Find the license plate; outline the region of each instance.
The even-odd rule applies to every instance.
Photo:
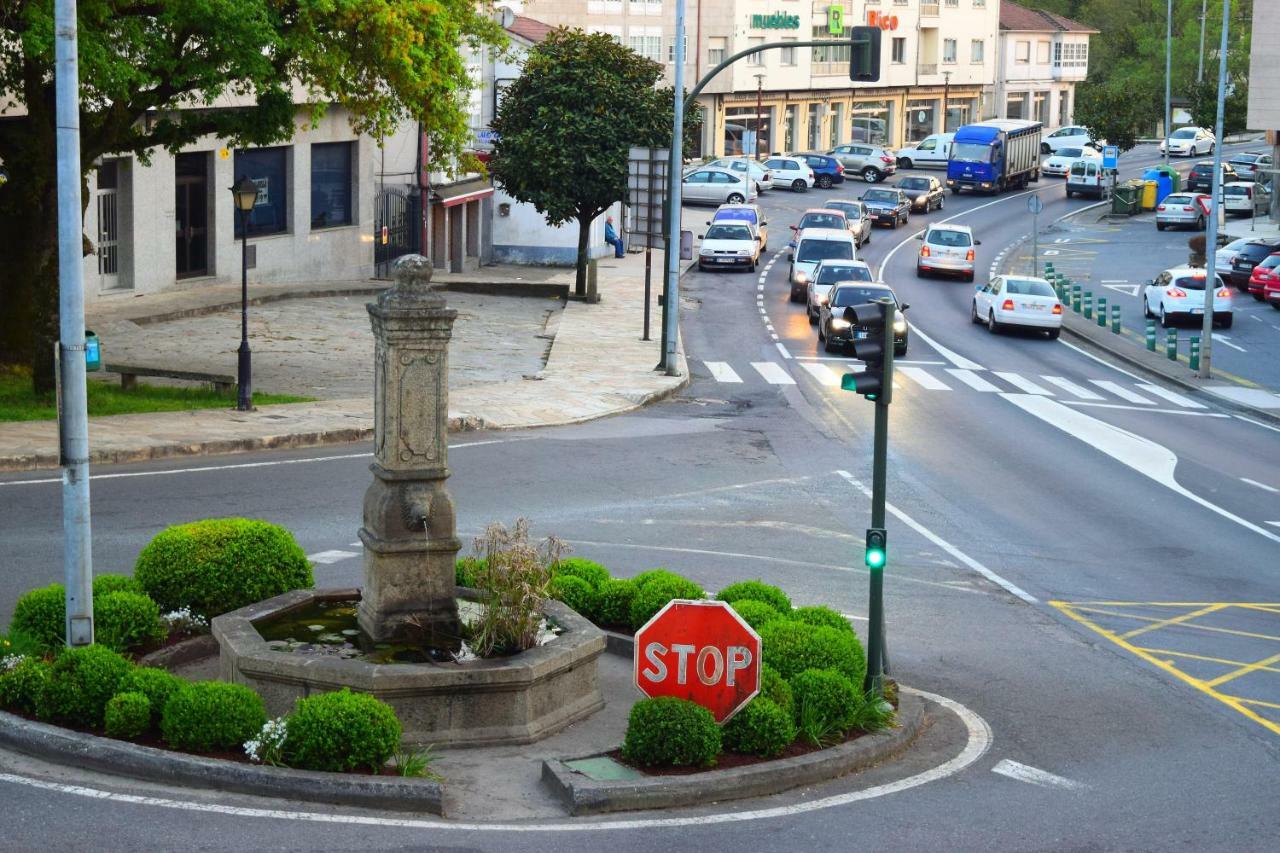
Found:
[[[870,334],[868,331],[856,331],[854,334],[854,338],[858,340],[867,339]]]
[[[1045,306],[1041,304],[1032,303],[1024,306],[1024,307],[1034,311],[1044,311]]]
[[[729,258],[721,258],[717,259],[718,264],[719,263],[725,264],[734,263],[735,259]]]

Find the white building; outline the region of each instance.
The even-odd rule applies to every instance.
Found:
[[[1038,120],[1048,128],[1072,124],[1075,85],[1087,78],[1090,35],[1098,31],[1054,13],[1025,7],[1006,0],[1000,0],[999,70],[995,98],[998,114],[1004,118]]]

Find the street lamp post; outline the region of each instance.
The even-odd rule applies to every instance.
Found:
[[[757,107],[755,119],[756,129],[754,142],[753,159],[760,160],[760,149],[761,131],[763,118],[762,109],[762,82],[765,76],[763,73],[754,75],[757,82]]]
[[[947,122],[949,110],[949,82],[952,71],[943,71],[944,81],[943,114],[943,118],[942,133],[948,132]]]
[[[1164,125],[1164,164],[1168,167],[1170,159],[1171,109],[1171,58],[1172,0],[1167,0],[1166,55],[1165,117]]]
[[[1207,5],[1207,0],[1202,0],[1202,8],[1200,16],[1200,31],[1199,54],[1197,77],[1198,83],[1203,81],[1204,47],[1205,39],[1205,29]]]
[[[249,215],[256,203],[259,191],[257,184],[246,176],[241,176],[230,189],[233,195],[235,205],[240,214],[242,238],[242,275],[241,340],[238,351],[237,400],[237,411],[248,411],[252,409],[251,368],[251,355],[247,331],[247,234],[249,222]]]

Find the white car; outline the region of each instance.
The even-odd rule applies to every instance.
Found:
[[[988,284],[976,286],[971,306],[971,322],[984,323],[993,334],[1008,326],[1044,330],[1051,340],[1059,337],[1062,324],[1063,306],[1052,286],[1044,278],[1003,275],[994,277]]]
[[[1216,145],[1216,140],[1213,133],[1205,128],[1193,127],[1183,127],[1176,130],[1165,140],[1160,143],[1159,150],[1163,154],[1167,146],[1170,154],[1180,156],[1195,156],[1212,153]]]
[[[713,222],[702,239],[702,244],[699,250],[698,263],[699,270],[735,268],[744,268],[750,272],[754,272],[760,255],[760,243],[749,224],[741,221],[729,220]]]
[[[815,185],[815,176],[812,168],[802,159],[790,157],[774,157],[765,161],[764,165],[771,173],[775,185],[779,187],[790,187],[793,191],[800,192],[806,190]]]
[[[897,164],[899,168],[905,169],[925,167],[947,167],[951,144],[954,138],[954,133],[930,134],[919,142],[909,147],[901,148],[896,151]]]
[[[1042,174],[1052,176],[1067,176],[1071,166],[1076,160],[1096,160],[1100,162],[1102,158],[1101,153],[1095,149],[1087,147],[1062,147],[1044,161],[1041,168]]]
[[[933,273],[959,274],[969,281],[974,280],[976,260],[975,249],[981,241],[975,240],[970,226],[938,223],[930,225],[926,231],[917,238],[923,241],[917,260],[917,276],[922,278]]]
[[[748,157],[740,157],[736,158],[723,158],[712,161],[706,165],[728,169],[737,172],[748,172],[756,184],[757,192],[761,192],[772,188],[772,174],[762,164]]]
[[[870,265],[861,261],[827,260],[819,262],[807,287],[806,308],[810,325],[816,325],[820,314],[821,306],[827,304],[831,289],[838,284],[850,282],[872,282],[874,278]]]
[[[1243,216],[1260,215],[1265,215],[1270,205],[1270,195],[1263,186],[1251,181],[1236,181],[1227,183],[1222,186],[1222,199],[1224,212],[1228,214],[1235,214]]]
[[[810,228],[797,238],[797,245],[788,258],[791,264],[789,273],[790,301],[799,303],[805,300],[808,283],[813,276],[818,263],[824,260],[854,260],[856,256],[856,245],[853,235],[846,229],[832,229]]]
[[[1178,320],[1204,316],[1206,269],[1194,267],[1178,267],[1161,272],[1156,278],[1144,284],[1141,293],[1145,318],[1159,317],[1162,326],[1168,327]],[[1215,275],[1216,286],[1213,302],[1213,324],[1225,328],[1231,328],[1233,321],[1233,310],[1230,290],[1221,277]]]
[[[1046,154],[1058,153],[1062,147],[1080,148],[1087,147],[1097,147],[1105,144],[1104,141],[1094,140],[1088,129],[1083,126],[1065,126],[1046,135],[1041,141],[1041,153]]]

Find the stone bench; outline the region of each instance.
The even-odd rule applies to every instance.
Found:
[[[129,389],[136,387],[137,376],[158,377],[210,384],[219,393],[227,393],[237,386],[237,378],[231,375],[147,366],[112,363],[105,363],[102,368],[107,372],[120,374],[122,388]]]

